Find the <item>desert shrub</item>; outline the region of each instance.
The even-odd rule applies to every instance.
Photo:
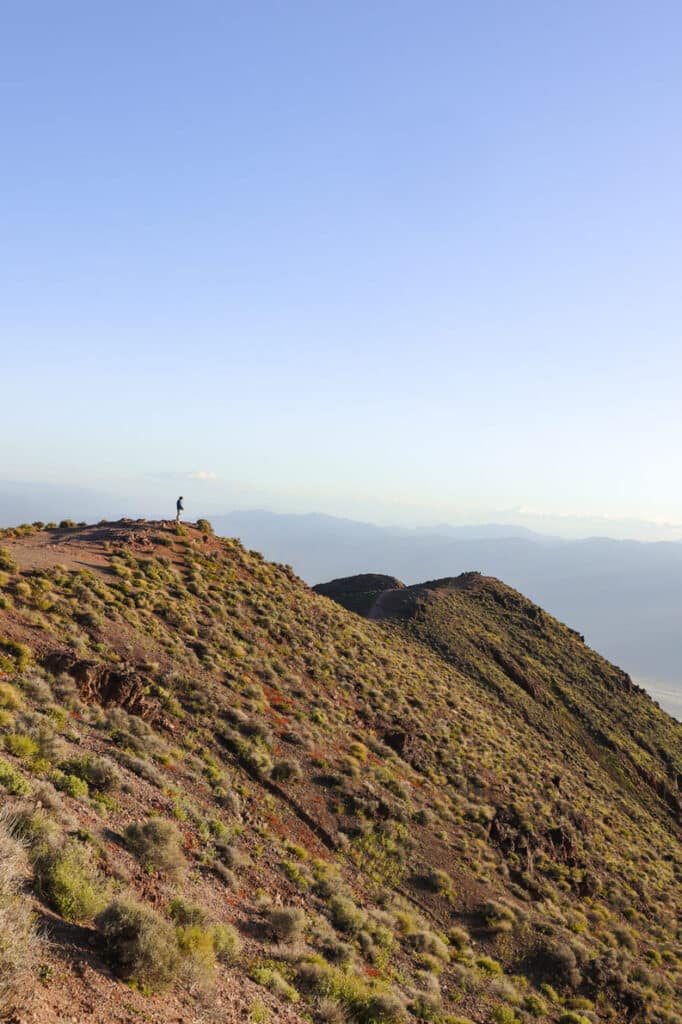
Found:
[[[353,945],[342,941],[332,932],[328,935],[323,936],[315,943],[326,959],[332,964],[347,965],[352,962],[354,954]]]
[[[113,968],[122,976],[152,990],[159,990],[169,985],[174,979],[178,967],[180,952],[174,928],[151,908],[130,897],[121,897],[109,904],[96,918],[96,924],[105,939],[104,953]]]
[[[30,648],[26,644],[6,638],[0,636],[0,669],[10,671],[16,668],[19,672],[23,672],[28,666],[32,657]],[[18,590],[19,584],[15,590]]]
[[[436,935],[428,931],[418,931],[410,935],[408,940],[413,949],[420,953],[424,953],[429,954],[443,960],[449,960],[449,952],[444,942]]]
[[[164,872],[172,877],[176,877],[181,871],[185,863],[181,845],[181,837],[177,829],[171,822],[161,818],[151,818],[143,824],[137,823],[129,825],[125,831],[126,844],[146,871],[152,872],[156,870]]]
[[[356,1018],[364,1024],[400,1024],[407,1020],[407,1012],[404,1002],[394,993],[388,992],[370,995],[364,1007],[360,1009]]]
[[[329,908],[332,922],[336,928],[350,935],[356,935],[363,929],[366,919],[364,912],[356,906],[354,902],[345,896],[336,896],[331,900]]]
[[[5,547],[0,547],[0,570],[8,572],[15,572],[17,569],[17,565],[9,549]]]
[[[513,910],[504,904],[497,902],[490,902],[485,907],[483,913],[484,918],[487,929],[492,932],[499,933],[512,930],[516,919],[516,916]]]
[[[22,693],[29,697],[36,704],[43,707],[49,704],[52,700],[52,692],[49,682],[37,674],[30,674],[22,677],[19,681]]]
[[[292,907],[273,908],[268,915],[268,927],[279,941],[293,942],[300,938],[306,925],[306,915],[300,907]]]
[[[197,527],[203,534],[213,535],[214,530],[210,521],[204,518],[197,519]]]
[[[221,880],[226,887],[231,889],[236,887],[237,883],[237,877],[234,872],[219,861],[214,860],[211,864],[211,867],[214,872]]]
[[[226,842],[221,840],[216,843],[216,850],[219,857],[223,864],[231,870],[236,871],[246,866],[249,862],[248,856],[231,842]]]
[[[298,763],[289,759],[283,759],[274,764],[271,774],[272,779],[276,781],[299,781],[303,778],[303,773]]]
[[[580,983],[581,977],[574,951],[567,944],[559,942],[547,943],[540,951],[539,964],[542,974],[547,981],[560,984],[575,989]]]
[[[4,747],[10,753],[21,760],[30,761],[35,758],[38,752],[38,746],[30,736],[20,733],[14,733],[4,736]]]
[[[559,1024],[590,1024],[589,1019],[583,1015],[571,1011],[561,1013],[559,1020]]]
[[[530,994],[525,997],[523,1003],[523,1009],[533,1017],[544,1017],[547,1012],[547,1005],[542,998],[534,994]]]
[[[16,1011],[25,1009],[33,982],[32,973],[37,957],[39,942],[34,926],[30,905],[21,891],[26,872],[25,855],[22,843],[15,839],[7,819],[0,818],[0,1016],[3,1020],[13,1018]]]
[[[18,710],[22,707],[23,703],[22,697],[15,687],[11,684],[6,682],[0,682],[0,707],[9,710]]]
[[[92,788],[101,792],[106,792],[116,789],[120,784],[120,779],[117,767],[114,762],[107,758],[88,753],[79,758],[73,759],[61,765],[62,770],[69,774],[77,777],[84,781]]]
[[[410,1006],[411,1012],[419,1018],[427,1021],[434,1020],[439,1014],[442,1008],[442,995],[437,978],[427,972],[419,971],[416,976],[423,987],[422,991],[414,993]]]
[[[31,787],[29,783],[13,765],[1,758],[0,759],[0,786],[11,794],[17,796],[28,796],[31,792]]]
[[[205,989],[213,983],[215,977],[217,958],[211,930],[196,924],[176,928],[176,935],[181,957],[179,968],[180,978],[188,991],[193,992],[199,989]]]
[[[66,920],[80,920],[92,918],[103,906],[106,901],[106,889],[93,861],[91,851],[75,839],[70,838],[63,842],[53,839],[38,844],[32,851],[36,890],[40,896]]]
[[[343,1006],[337,1000],[327,997],[323,997],[316,1006],[315,1019],[319,1024],[347,1024],[348,1020],[348,1016]]]
[[[35,720],[28,725],[28,733],[30,737],[36,744],[36,756],[39,760],[50,764],[58,762],[62,756],[64,748],[64,743],[56,731],[52,721],[44,716],[35,716]]]
[[[213,925],[213,938],[214,946],[218,959],[226,963],[233,963],[238,959],[241,952],[241,941],[235,928],[229,925]]]
[[[430,869],[422,878],[423,884],[429,889],[434,892],[450,897],[454,894],[454,885],[452,879],[448,873],[441,869]]]
[[[193,926],[197,925],[201,926],[205,925],[208,918],[208,914],[206,910],[195,903],[180,897],[173,898],[169,904],[168,911],[169,915],[176,925],[184,927]]]
[[[400,1024],[407,1019],[407,1013],[402,999],[392,991],[378,992],[372,988],[359,976],[349,972],[342,971],[325,963],[305,961],[298,965],[298,979],[301,987],[323,999],[332,1000],[342,1007],[351,1015],[351,1019],[362,1024]]]
[[[512,1007],[499,1005],[493,1009],[491,1020],[496,1024],[518,1024],[518,1019]]]
[[[486,975],[493,976],[500,975],[503,973],[502,968],[499,962],[485,955],[481,955],[476,958],[475,963],[477,968]]]
[[[296,989],[288,982],[276,968],[268,966],[257,966],[251,970],[251,976],[254,981],[266,988],[278,997],[292,1003],[300,1001],[300,996]]]
[[[88,796],[89,790],[88,784],[77,776],[63,772],[59,768],[50,773],[50,780],[55,787],[70,796],[77,799],[82,799]]]
[[[119,764],[158,789],[163,789],[165,780],[162,774],[155,766],[136,756],[125,751],[118,751],[115,756]]]

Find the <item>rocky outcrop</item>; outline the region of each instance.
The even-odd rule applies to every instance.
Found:
[[[75,658],[69,651],[55,651],[44,658],[43,665],[52,674],[67,673],[78,685],[81,698],[86,704],[99,704],[103,706],[120,706],[130,713],[149,720],[154,720],[158,715],[158,707],[147,695],[147,683],[134,666],[123,664],[114,666],[94,661]]]

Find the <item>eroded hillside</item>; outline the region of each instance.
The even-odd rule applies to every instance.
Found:
[[[0,996],[19,1021],[227,1021],[490,1022],[679,1021],[682,981],[679,956],[681,728],[575,635],[503,585],[474,575],[412,589],[364,576],[360,598],[346,585],[355,613],[309,590],[292,572],[200,527],[125,522],[84,528],[19,529],[0,538],[0,785],[3,793],[1,907]],[[33,936],[27,907],[37,916],[38,934]]]

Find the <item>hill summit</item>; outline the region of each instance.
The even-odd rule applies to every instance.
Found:
[[[209,524],[126,521],[88,526],[65,523],[2,531],[0,546],[0,1018],[22,1023],[167,1021],[486,1024],[620,1022],[681,1023],[682,983],[680,956],[682,728],[626,676],[585,645],[582,637],[497,580],[471,573],[408,587],[391,577],[364,575],[309,588],[286,566],[271,564],[233,539],[216,538]]]

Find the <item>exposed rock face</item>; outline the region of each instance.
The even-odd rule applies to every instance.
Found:
[[[150,720],[157,718],[158,710],[155,704],[146,696],[146,682],[131,665],[120,665],[115,667],[94,661],[77,659],[68,651],[56,651],[47,656],[43,662],[45,668],[52,673],[56,674],[64,672],[73,678],[79,686],[81,698],[85,703],[91,704],[98,703],[105,707],[114,705],[122,707],[131,714]]]

